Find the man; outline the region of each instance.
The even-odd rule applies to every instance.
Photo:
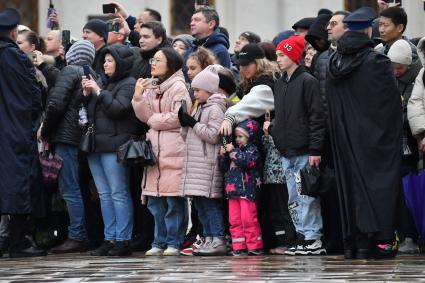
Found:
[[[107,44],[109,45],[116,44],[120,44],[125,45],[126,43],[127,36],[126,35],[124,27],[120,26],[120,29],[117,31],[109,31],[108,34]]]
[[[32,63],[16,44],[17,36],[17,26],[20,20],[20,15],[18,11],[10,7],[0,12],[0,125],[0,147],[2,151],[0,158],[0,215],[10,215],[9,232],[10,245],[9,246],[9,257],[19,257],[42,256],[46,255],[45,251],[35,248],[25,238],[26,230],[29,226],[28,216],[32,213],[31,184],[34,178],[33,166],[36,162],[37,156],[36,131],[41,113],[41,92],[36,81],[34,67]]]
[[[395,238],[395,226],[396,200],[400,181],[401,147],[401,101],[388,57],[373,51],[374,44],[372,40],[372,23],[376,13],[369,7],[362,7],[346,17],[343,22],[347,24],[348,31],[344,33],[338,42],[337,51],[330,56],[328,78],[326,92],[328,104],[330,130],[340,204],[344,242],[344,255],[346,259],[350,258],[389,257],[395,256],[397,249]]]
[[[104,62],[101,62],[101,54],[102,50],[106,47],[106,43],[108,39],[108,31],[106,22],[98,19],[92,19],[87,22],[83,28],[83,39],[90,41],[94,45],[96,52],[95,58],[92,66],[94,70],[102,79],[102,82],[106,80],[102,67]]]
[[[208,49],[214,53],[222,66],[229,68],[231,67],[231,63],[230,56],[228,51],[229,45],[229,39],[219,31],[219,16],[216,10],[210,7],[202,7],[194,12],[193,16],[192,16],[190,25],[192,34],[195,37],[194,46],[185,53],[185,60],[192,53],[196,51],[198,47],[202,46]]]
[[[295,32],[294,35],[299,36],[305,36],[307,33],[311,25],[315,20],[317,18],[313,17],[309,17],[307,18],[303,18],[295,23],[292,27],[292,28]]]
[[[277,63],[283,74],[274,87],[274,106],[275,114],[274,125],[270,128],[270,133],[277,148],[282,155],[282,161],[288,192],[288,208],[298,236],[297,242],[290,246],[284,254],[289,255],[317,255],[326,254],[321,241],[322,220],[320,208],[320,199],[305,195],[300,195],[299,190],[300,184],[300,171],[308,165],[319,167],[321,159],[325,127],[325,117],[318,87],[318,81],[300,64],[304,48],[304,37],[293,36],[281,42],[276,48]]]
[[[53,56],[55,60],[55,64],[54,65],[56,68],[61,69],[65,66],[66,66],[66,62],[64,59],[64,49],[62,45],[61,40],[62,34],[60,30],[52,30],[48,32],[48,33],[44,40],[45,40],[46,45],[46,49],[45,54],[48,55]]]

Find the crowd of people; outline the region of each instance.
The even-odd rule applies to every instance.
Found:
[[[120,3],[114,2],[110,22],[92,18],[83,26],[83,38],[63,43],[57,11],[49,15],[53,28],[44,38],[20,23],[20,12],[10,7],[0,12],[0,148],[0,256],[6,252],[11,257],[45,256],[49,253],[73,253],[90,251],[91,256],[129,256],[134,251],[144,251],[146,256],[194,255],[199,256],[257,256],[265,254],[296,256],[342,254],[347,259],[392,258],[399,252],[418,253],[424,240],[404,198],[403,178],[420,170],[425,149],[425,38],[408,39],[403,35],[407,25],[407,16],[403,8],[378,0],[378,11],[364,6],[352,12],[321,9],[316,17],[299,19],[290,29],[280,32],[272,41],[262,40],[259,31],[245,31],[239,35],[231,53],[228,33],[213,6],[195,4],[190,24],[191,33],[169,37],[158,12],[148,8],[135,18]],[[124,163],[117,155],[125,143],[142,140],[152,155],[153,164]],[[46,180],[40,160],[46,154],[61,160],[56,177]],[[309,191],[308,177],[317,171],[321,173],[313,191]]]

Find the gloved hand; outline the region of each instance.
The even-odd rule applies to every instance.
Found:
[[[191,127],[193,128],[198,121],[192,117],[192,116],[187,113],[183,112],[183,110],[181,107],[178,112],[178,116],[180,123],[182,127]]]

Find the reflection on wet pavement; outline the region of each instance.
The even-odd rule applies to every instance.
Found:
[[[147,282],[228,282],[232,281],[257,282],[346,282],[350,281],[377,282],[425,282],[425,255],[403,255],[391,260],[343,260],[342,256],[300,257],[271,256],[253,257],[186,257],[182,256],[172,257],[144,257],[142,253],[137,253],[130,257],[122,258],[100,257],[93,257],[86,254],[52,255],[41,258],[10,259],[3,257],[0,261],[0,282]]]

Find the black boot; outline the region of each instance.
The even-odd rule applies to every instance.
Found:
[[[106,256],[110,250],[114,248],[114,243],[109,241],[104,241],[101,246],[94,250],[90,253],[93,256]]]
[[[115,245],[108,253],[109,256],[126,256],[131,255],[132,251],[129,244],[129,241],[116,241]]]

